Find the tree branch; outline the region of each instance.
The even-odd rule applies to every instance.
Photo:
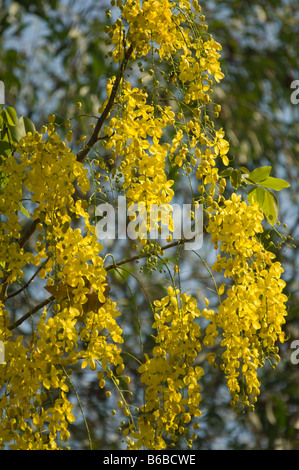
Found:
[[[40,219],[38,218],[33,221],[25,231],[23,235],[18,242],[20,247],[23,248],[26,243],[34,232],[38,223],[40,222]]]
[[[77,161],[82,162],[91,149],[100,138],[99,135],[101,129],[107,117],[113,106],[118,89],[126,67],[134,48],[132,43],[125,52],[124,57],[121,63],[119,71],[113,86],[111,92],[108,102],[103,112],[99,118],[94,130],[87,144],[77,155]],[[17,321],[8,327],[11,330],[19,326],[28,318],[54,299],[52,295],[51,297],[42,302],[28,312]],[[39,221],[41,220],[37,219],[32,222],[18,242],[21,249],[26,243],[34,232]],[[23,288],[10,296],[11,297],[16,295],[26,288],[33,279],[32,277]],[[3,288],[7,288],[6,284]]]
[[[126,51],[122,62],[120,66],[119,72],[114,83],[108,102],[102,114],[99,118],[94,130],[86,146],[78,153],[77,157],[77,161],[82,162],[91,149],[95,144],[99,140],[103,138],[98,136],[101,129],[108,115],[112,108],[117,92],[120,83],[122,78],[123,78],[124,72],[130,57],[134,49],[133,43]],[[21,249],[26,243],[34,232],[38,223],[41,222],[39,218],[33,221],[25,231],[23,235],[18,242]]]
[[[108,271],[124,264],[131,262],[136,261],[140,259],[152,256],[156,253],[152,251],[149,251],[149,252],[133,256],[109,265],[104,270]],[[174,242],[168,244],[161,247],[162,252],[163,251],[169,248],[181,245],[187,242],[188,242],[192,240],[181,239]]]
[[[121,61],[120,69],[117,76],[115,81],[107,104],[103,112],[99,118],[94,130],[86,146],[78,153],[77,157],[77,161],[82,162],[91,149],[99,139],[99,134],[102,127],[107,117],[113,106],[117,92],[120,82],[123,77],[126,66],[129,59],[134,49],[133,43],[126,51],[122,63]]]
[[[18,320],[8,327],[9,330],[13,330],[15,328],[19,326],[27,319],[32,315],[42,308],[55,299],[55,297],[53,296],[51,296],[33,308],[25,314]]]
[[[51,296],[33,308],[25,314],[18,320],[8,327],[8,329],[12,330],[20,325],[32,315],[49,303],[55,299],[55,297]],[[147,257],[152,256],[155,252],[148,252],[143,254],[142,254],[121,260],[115,263],[109,265],[104,269],[107,271],[114,269],[119,266],[134,261]],[[163,246],[161,248],[162,252],[163,251],[172,247],[178,246],[192,240],[181,239]]]
[[[29,280],[26,282],[24,286],[23,286],[18,290],[7,296],[6,296],[5,300],[7,300],[17,295],[26,289],[34,279],[40,271],[45,265],[48,261],[52,255],[50,255],[39,267]]]

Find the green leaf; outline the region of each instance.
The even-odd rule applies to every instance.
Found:
[[[36,131],[34,123],[27,117],[26,116],[22,116],[23,118],[25,129],[26,133],[31,132],[33,132],[32,133]]]
[[[31,217],[27,209],[25,209],[25,208],[21,202],[20,201],[19,205],[21,212],[28,218],[30,218]]]
[[[15,143],[18,143],[22,137],[24,137],[27,133],[28,132],[35,132],[35,127],[32,121],[28,118],[24,116],[21,116],[17,121],[14,127],[10,126],[9,125],[9,130],[12,138]]]
[[[9,180],[9,176],[0,170],[0,194],[4,193],[3,192],[2,189],[8,184]]]
[[[267,177],[266,179],[259,183],[264,187],[278,191],[279,191],[285,188],[290,187],[290,184],[286,181],[282,179],[270,177]]]
[[[10,155],[11,153],[11,147],[8,141],[5,140],[1,140],[0,143],[0,155],[6,157]]]
[[[26,131],[25,127],[24,118],[25,117],[21,116],[14,127],[10,127],[9,129],[13,140],[17,143],[21,140],[20,139],[26,135]]]
[[[262,208],[264,202],[265,194],[265,189],[260,187],[253,187],[248,193],[247,198],[250,205],[252,205],[256,202],[258,202],[260,208]]]
[[[278,201],[275,195],[271,192],[267,190],[265,190],[265,196],[264,201],[262,207],[262,209],[268,221],[271,225],[274,225],[278,217],[279,210],[279,206]]]
[[[230,177],[230,181],[232,185],[235,190],[239,188],[241,181],[241,173],[237,170],[233,170],[233,171]]]
[[[263,210],[265,216],[270,224],[274,225],[278,217],[279,210],[279,206],[278,201],[275,195],[270,191],[261,187],[254,187],[249,191],[247,195],[248,202],[251,206],[256,202],[258,202],[260,209]]]
[[[15,126],[18,120],[17,114],[14,108],[12,107],[7,107],[4,111],[8,126]]]
[[[249,176],[250,172],[246,167],[242,166],[238,168],[240,169],[239,170],[243,172],[244,173],[248,174]]]
[[[221,172],[220,172],[219,176],[221,177],[225,177],[229,176],[233,173],[234,169],[235,168],[229,167],[226,169]]]
[[[248,178],[255,182],[255,183],[259,183],[268,177],[271,171],[272,167],[270,166],[264,166],[266,167],[261,167],[254,170],[249,174]]]

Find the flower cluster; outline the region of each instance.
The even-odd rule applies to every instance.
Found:
[[[0,340],[5,343],[5,364],[0,364],[0,446],[18,449],[61,449],[70,437],[69,425],[75,418],[70,398],[71,374],[78,364],[97,373],[100,388],[104,388],[106,378],[112,381],[117,389],[124,366],[122,349],[125,345],[117,304],[108,297],[109,283],[103,257],[103,247],[97,238],[95,226],[88,210],[88,200],[80,197],[89,191],[91,177],[102,192],[100,173],[90,174],[82,161],[100,139],[106,155],[97,161],[101,169],[113,168],[111,183],[120,183],[129,206],[137,202],[148,211],[151,205],[171,205],[175,186],[170,172],[193,174],[209,223],[207,229],[216,250],[221,250],[212,269],[230,281],[218,289],[219,308],[199,310],[195,299],[174,286],[168,287],[166,297],[154,302],[154,345],[151,357],[145,353],[138,371],[144,392],[144,403],[133,417],[128,402],[123,410],[129,422],[121,431],[129,449],[165,449],[170,441],[175,447],[183,437],[189,447],[196,437],[202,392],[200,381],[204,371],[198,353],[215,345],[215,349],[207,355],[207,361],[220,366],[225,375],[234,407],[243,404],[253,407],[260,390],[258,371],[267,359],[279,361],[277,341],[284,341],[283,325],[285,321],[287,297],[283,294],[282,266],[261,242],[263,214],[256,203],[250,206],[235,194],[225,200],[226,180],[218,174],[219,163],[227,166],[229,146],[222,129],[216,130],[210,114],[217,116],[221,109],[211,101],[212,85],[223,78],[219,60],[221,47],[208,32],[197,0],[111,0],[120,8],[121,16],[112,26],[106,28],[112,47],[110,52],[119,68],[118,75],[107,80],[107,99],[100,108],[95,133],[76,156],[56,132],[55,115],[50,115],[48,126],[43,126],[41,133],[32,131],[20,140],[15,152],[1,158],[0,229]],[[46,295],[51,294],[39,308],[30,310],[22,319],[31,321],[32,339],[12,333],[21,321],[11,322],[9,300],[19,293],[23,295],[36,279]],[[132,84],[124,74],[127,64],[133,58],[145,77]],[[23,230],[22,207],[28,218],[29,229]],[[70,120],[67,125],[67,142],[71,140]],[[170,232],[174,228],[171,216],[168,220]],[[207,325],[201,339],[202,323]],[[153,228],[149,223],[145,237]],[[31,277],[26,283],[24,278],[29,272]],[[44,306],[42,313],[34,316]]]
[[[121,116],[112,118],[106,131],[112,135],[107,144],[108,149],[114,148],[117,155],[123,157],[119,169],[122,173],[124,178],[123,187],[127,192],[128,205],[134,202],[144,203],[146,207],[154,203],[158,204],[167,203],[172,199],[173,192],[171,188],[173,181],[167,179],[165,171],[165,164],[169,144],[161,144],[160,140],[163,134],[163,128],[174,123],[174,114],[169,107],[164,109],[164,118],[155,116],[155,107],[146,103],[148,97],[146,93],[136,88],[132,88],[130,83],[124,82],[122,89],[121,103],[125,110]]]
[[[46,289],[52,293],[54,301],[53,314],[46,308],[37,325],[29,346],[24,345],[22,336],[15,341],[6,341],[13,335],[8,328],[7,313],[1,304],[1,318],[0,339],[5,341],[5,356],[6,364],[1,366],[0,385],[5,391],[0,400],[1,419],[0,430],[0,446],[10,443],[10,448],[23,449],[56,449],[60,440],[67,441],[69,437],[68,425],[75,419],[71,412],[72,406],[67,397],[69,387],[65,368],[75,366],[80,360],[82,369],[88,365],[92,371],[98,367],[107,372],[110,368],[122,365],[121,350],[119,346],[123,341],[121,328],[115,320],[119,315],[116,304],[107,299],[107,278],[100,252],[102,248],[95,234],[95,227],[89,223],[89,215],[83,202],[73,198],[75,181],[84,193],[89,187],[87,171],[53,130],[43,139],[41,134],[28,134],[20,141],[18,161],[13,155],[6,159],[1,167],[10,180],[3,190],[2,213],[7,217],[1,221],[0,231],[1,241],[1,264],[5,269],[4,282],[8,288],[17,279],[23,276],[24,267],[29,268],[33,265],[40,266],[38,273],[40,279],[48,279]],[[26,253],[18,240],[12,244],[14,217],[23,193],[31,195],[32,209],[32,218],[38,222],[36,227],[38,234],[35,240],[35,256],[30,252]],[[53,393],[56,397],[50,407],[49,401]],[[4,200],[11,201],[5,208]],[[72,222],[77,219],[78,223],[72,226]],[[16,191],[16,186],[22,190]]]
[[[158,71],[154,67],[148,71],[153,83],[153,89],[150,93],[123,80],[118,98],[118,107],[105,130],[109,137],[106,147],[116,157],[120,158],[121,162],[118,169],[123,178],[123,185],[129,205],[137,201],[147,209],[152,204],[169,204],[173,198],[173,180],[168,178],[168,161],[173,166],[181,167],[190,166],[189,159],[196,166],[198,179],[204,178],[204,184],[212,184],[211,194],[218,180],[218,170],[214,168],[217,155],[221,156],[223,162],[227,165],[228,144],[222,131],[214,132],[212,120],[210,129],[202,122],[208,120],[206,105],[210,103],[211,85],[223,77],[219,62],[221,46],[207,32],[204,15],[200,15],[201,9],[197,2],[181,1],[177,2],[150,0],[144,2],[128,0],[121,9],[122,16],[112,25],[110,34],[114,48],[114,60],[121,61],[124,57],[124,46],[132,43],[142,71],[142,60],[147,61],[149,56],[153,62],[156,53],[160,61],[167,60],[171,65],[169,80],[179,88],[178,111],[174,111],[177,106],[172,107],[159,100],[159,89],[164,90],[157,79]],[[186,121],[183,110],[187,109],[189,114],[192,105],[196,109]],[[108,97],[116,80],[115,76],[108,84]],[[171,217],[169,231],[173,229]]]
[[[256,203],[250,207],[237,194],[232,194],[231,198],[225,201],[224,205],[218,208],[211,217],[207,231],[211,233],[211,240],[217,250],[220,246],[221,255],[219,254],[213,268],[218,273],[224,272],[224,276],[232,279],[233,283],[226,288],[226,298],[219,304],[219,310],[217,314],[206,309],[203,313],[210,321],[206,329],[204,345],[213,345],[216,337],[220,334],[222,339],[220,345],[224,351],[220,360],[232,398],[232,405],[237,406],[241,404],[249,405],[253,408],[253,404],[260,392],[260,384],[257,373],[259,368],[263,366],[266,359],[279,360],[277,341],[284,342],[285,337],[282,327],[285,322],[287,297],[282,293],[285,283],[281,278],[283,269],[280,263],[275,260],[275,255],[265,249],[257,234],[264,232],[261,224],[263,216]],[[214,362],[216,352],[209,355],[209,361]],[[225,286],[219,289],[219,295],[224,294]]]
[[[143,446],[150,449],[161,449],[166,448],[166,439],[169,437],[173,443],[177,442],[180,436],[188,437],[189,431],[188,425],[192,419],[202,416],[199,407],[201,399],[201,386],[198,382],[204,373],[203,368],[196,364],[197,355],[201,351],[200,334],[200,327],[198,321],[201,315],[197,307],[196,300],[189,295],[180,293],[179,289],[168,287],[167,291],[168,295],[159,301],[154,302],[155,308],[153,328],[157,330],[155,338],[156,345],[153,349],[153,358],[146,357],[146,361],[139,369],[141,376],[141,382],[146,385],[145,396],[145,403],[141,408],[136,428],[134,424],[124,430],[125,437],[130,432],[130,437],[127,441],[129,449],[139,449]],[[192,441],[189,436],[188,443]]]

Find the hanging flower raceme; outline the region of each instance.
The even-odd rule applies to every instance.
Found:
[[[170,107],[156,102],[155,97],[150,95],[127,82],[122,83],[121,90],[118,100],[118,110],[114,115],[106,129],[109,138],[106,148],[113,151],[121,160],[119,168],[124,177],[124,186],[127,190],[128,205],[137,201],[144,204],[147,209],[150,204],[166,204],[171,202],[173,196],[172,181],[167,178],[167,161],[181,166],[187,161],[187,157],[198,144],[207,148],[203,153],[196,148],[194,163],[198,164],[198,179],[204,175],[205,184],[210,183],[215,186],[219,176],[215,167],[210,171],[206,166],[215,165],[214,159],[220,154],[224,158],[228,150],[228,145],[221,134],[221,140],[227,144],[219,151],[219,134],[213,130],[212,123],[210,135],[202,122],[199,114],[205,114],[205,105],[210,102],[211,85],[214,79],[217,83],[223,76],[220,70],[219,53],[221,46],[213,40],[211,36],[206,34],[206,26],[202,24],[204,20],[204,15],[199,15],[201,9],[197,2],[182,1],[176,2],[150,0],[142,2],[128,0],[121,9],[123,19],[118,19],[112,27],[112,44],[116,46],[113,55],[116,61],[122,60],[124,56],[118,52],[123,49],[123,42],[132,43],[140,60],[150,55],[152,62],[155,53],[159,54],[160,60],[171,60],[172,68],[171,75],[173,83],[178,83],[182,92],[181,101],[184,106],[194,103],[197,107],[192,119],[176,128],[175,114]],[[172,143],[161,143],[170,127],[177,130]],[[195,28],[195,19],[199,20],[199,25]],[[155,76],[155,69],[148,72]],[[181,120],[180,111],[176,117]],[[123,34],[127,30],[126,38]],[[114,79],[109,86],[110,90]]]
[[[218,313],[213,315],[207,312],[207,317],[211,322],[207,327],[204,343],[213,345],[216,338],[220,335],[221,339],[220,345],[223,350],[220,360],[232,398],[232,404],[237,407],[241,403],[252,406],[260,392],[260,384],[257,374],[259,368],[269,359],[275,362],[279,361],[278,349],[276,345],[277,341],[284,342],[285,337],[282,327],[285,322],[287,297],[282,293],[286,283],[280,278],[283,271],[280,263],[275,261],[275,255],[265,249],[258,236],[263,230],[261,223],[264,217],[257,204],[249,206],[234,193],[211,217],[207,231],[211,233],[211,240],[221,252],[218,256],[213,268],[217,273],[224,272],[224,276],[232,279],[233,284],[227,287],[225,299],[220,303]],[[215,355],[209,355],[209,361],[215,361]],[[224,285],[220,293],[224,295]]]
[[[174,193],[172,189],[173,181],[167,178],[166,165],[169,144],[161,142],[166,127],[174,123],[174,114],[169,107],[163,108],[163,120],[161,111],[158,113],[154,106],[147,104],[148,94],[136,87],[132,88],[130,83],[124,82],[120,99],[122,112],[112,118],[109,126],[105,129],[110,137],[106,146],[108,150],[112,149],[121,160],[119,168],[123,176],[123,183],[129,211],[131,205],[137,203],[149,214],[151,205],[155,204],[159,206],[171,202]],[[152,228],[148,220],[142,238],[145,239]],[[170,229],[173,223],[170,219]]]
[[[48,279],[46,289],[52,294],[54,314],[46,307],[39,321],[29,346],[24,346],[22,336],[15,341],[7,341],[11,335],[6,312],[1,304],[1,319],[0,340],[5,342],[5,365],[1,366],[0,386],[7,390],[0,400],[0,409],[4,414],[0,421],[0,447],[9,444],[12,449],[56,449],[58,440],[67,441],[70,435],[68,427],[75,419],[71,412],[72,406],[68,399],[69,383],[66,367],[74,366],[81,360],[83,369],[88,365],[92,371],[98,367],[107,372],[112,368],[123,364],[119,345],[123,342],[122,331],[115,320],[119,315],[115,304],[108,299],[107,276],[101,255],[102,247],[95,234],[95,227],[89,223],[89,215],[83,202],[73,198],[75,180],[84,193],[89,187],[87,171],[61,139],[53,132],[43,138],[41,134],[28,134],[20,141],[18,161],[12,156],[5,160],[2,168],[10,179],[3,191],[3,197],[12,201],[3,211],[6,217],[1,223],[1,265],[5,267],[6,276],[5,282],[8,286],[23,275],[23,269],[45,260],[38,272],[40,279]],[[13,215],[24,193],[31,194],[33,219],[38,219],[38,234],[35,245],[36,255],[25,252],[18,242],[11,244]],[[58,396],[50,408],[47,403],[54,390]],[[81,226],[71,227],[73,219],[81,220]],[[17,183],[21,191],[11,190]]]
[[[129,449],[139,449],[143,446],[150,449],[161,449],[166,448],[166,440],[168,436],[175,444],[181,436],[187,436],[189,432],[188,426],[192,419],[200,417],[201,413],[199,406],[201,399],[201,386],[199,382],[204,372],[202,368],[196,362],[198,354],[201,350],[199,319],[201,315],[197,307],[196,300],[189,295],[180,293],[179,289],[170,287],[166,290],[168,295],[159,301],[154,302],[155,308],[153,328],[157,330],[152,358],[146,357],[146,361],[139,369],[141,376],[141,382],[145,384],[145,403],[141,408],[141,415],[138,419],[136,427],[134,423],[124,430],[124,436],[130,435],[127,441]]]

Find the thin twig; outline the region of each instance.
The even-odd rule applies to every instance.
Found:
[[[81,401],[76,389],[65,368],[61,365],[62,368],[67,378],[73,389],[77,399],[81,413],[82,413],[82,415],[86,429],[88,438],[90,450],[92,450],[92,441],[88,425],[84,412]]]
[[[133,256],[109,265],[104,270],[108,271],[124,264],[131,262],[136,261],[143,258],[151,256],[155,254],[153,251],[150,251],[145,253]],[[169,248],[173,247],[178,246],[187,242],[192,241],[190,240],[181,239],[161,247],[161,251],[163,251]]]
[[[25,314],[18,320],[8,327],[8,329],[12,330],[17,327],[21,325],[24,321],[43,307],[48,304],[56,298],[52,296],[42,302]],[[108,271],[116,268],[124,264],[131,262],[136,261],[143,258],[152,256],[155,253],[151,251],[146,253],[134,256],[117,262],[106,267],[105,270]],[[189,240],[181,239],[161,247],[162,252],[163,251],[172,247],[178,246],[186,242],[191,241]]]
[[[23,235],[18,241],[20,248],[23,248],[26,243],[30,237],[34,232],[38,223],[39,223],[39,219],[35,219],[25,231]],[[8,284],[7,280],[9,276],[10,275],[6,274],[1,283],[1,298],[5,300],[7,297],[7,292]]]
[[[9,330],[12,330],[17,327],[21,325],[26,319],[30,317],[35,313],[55,299],[55,297],[53,296],[51,296],[33,308],[28,312],[25,314],[18,320],[8,327]]]
[[[50,258],[50,255],[39,267],[29,280],[28,280],[24,286],[23,286],[18,290],[7,296],[5,300],[7,300],[19,294],[27,288],[31,283],[40,271],[45,265]]]

